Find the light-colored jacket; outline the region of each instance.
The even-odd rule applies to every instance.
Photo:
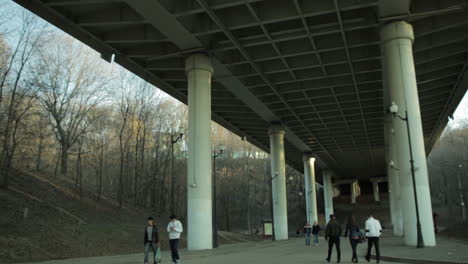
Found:
[[[380,237],[382,228],[380,222],[376,219],[372,217],[370,217],[365,223],[366,237]]]
[[[183,232],[183,228],[181,222],[179,221],[180,220],[170,221],[167,227],[167,231],[169,235],[169,239],[180,239],[181,233]],[[174,229],[171,228],[173,227]]]

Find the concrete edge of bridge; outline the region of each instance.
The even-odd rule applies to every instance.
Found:
[[[459,264],[463,262],[449,261],[432,260],[422,259],[414,259],[404,258],[385,256],[380,256],[380,260],[382,261],[393,262],[401,263],[418,264]],[[376,256],[375,255],[371,255],[371,259],[375,260]]]

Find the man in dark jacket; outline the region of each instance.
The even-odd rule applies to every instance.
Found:
[[[147,222],[147,226],[145,227],[144,236],[144,243],[145,247],[144,254],[144,264],[148,264],[148,257],[150,250],[152,251],[154,264],[158,263],[157,262],[156,257],[157,250],[159,246],[158,241],[159,243],[159,238],[157,228],[154,224],[153,219],[152,217],[148,217]]]
[[[334,215],[330,215],[330,220],[328,223],[326,227],[325,234],[325,239],[328,240],[328,256],[326,260],[328,262],[330,262],[331,255],[333,246],[334,245],[336,246],[337,256],[337,263],[339,263],[341,254],[340,249],[340,237],[342,233],[341,225],[337,222]]]

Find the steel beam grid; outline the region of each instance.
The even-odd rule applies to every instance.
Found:
[[[251,142],[268,152],[268,136],[265,128],[272,120],[283,121],[293,138],[287,138],[286,147],[290,164],[301,170],[301,160],[295,161],[297,154],[308,149],[313,150],[338,172],[367,165],[377,175],[383,172],[375,168],[383,158],[383,124],[381,66],[379,27],[390,18],[379,19],[378,9],[380,0],[319,0],[315,1],[247,0],[184,0],[158,1],[154,4],[140,0],[14,0],[103,54],[116,54],[116,62],[142,77],[185,103],[187,93],[183,59],[194,52],[208,53],[227,69],[228,76],[215,76],[212,87],[213,119],[241,136],[248,135]],[[414,54],[424,133],[428,138],[426,143],[428,153],[441,133],[447,118],[453,111],[468,83],[467,61],[468,57],[468,14],[466,0],[413,0],[409,14],[400,18],[411,22],[415,32]],[[135,8],[134,1],[163,8],[175,26],[189,34],[188,38],[200,44],[182,45],[176,43],[183,35],[176,36],[166,28],[158,27],[151,16]],[[226,84],[234,80],[270,113],[260,113],[253,102],[248,103]],[[347,157],[357,158],[355,154],[369,152],[369,156],[360,154],[360,165],[349,163]],[[369,164],[371,158],[378,163]]]

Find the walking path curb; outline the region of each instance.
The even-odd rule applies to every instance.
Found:
[[[466,262],[457,262],[444,261],[436,260],[438,261],[431,260],[415,259],[411,259],[392,257],[384,256],[380,256],[380,260],[384,261],[393,262],[405,263],[414,264],[466,264]],[[375,259],[375,256],[371,256],[372,259]]]

